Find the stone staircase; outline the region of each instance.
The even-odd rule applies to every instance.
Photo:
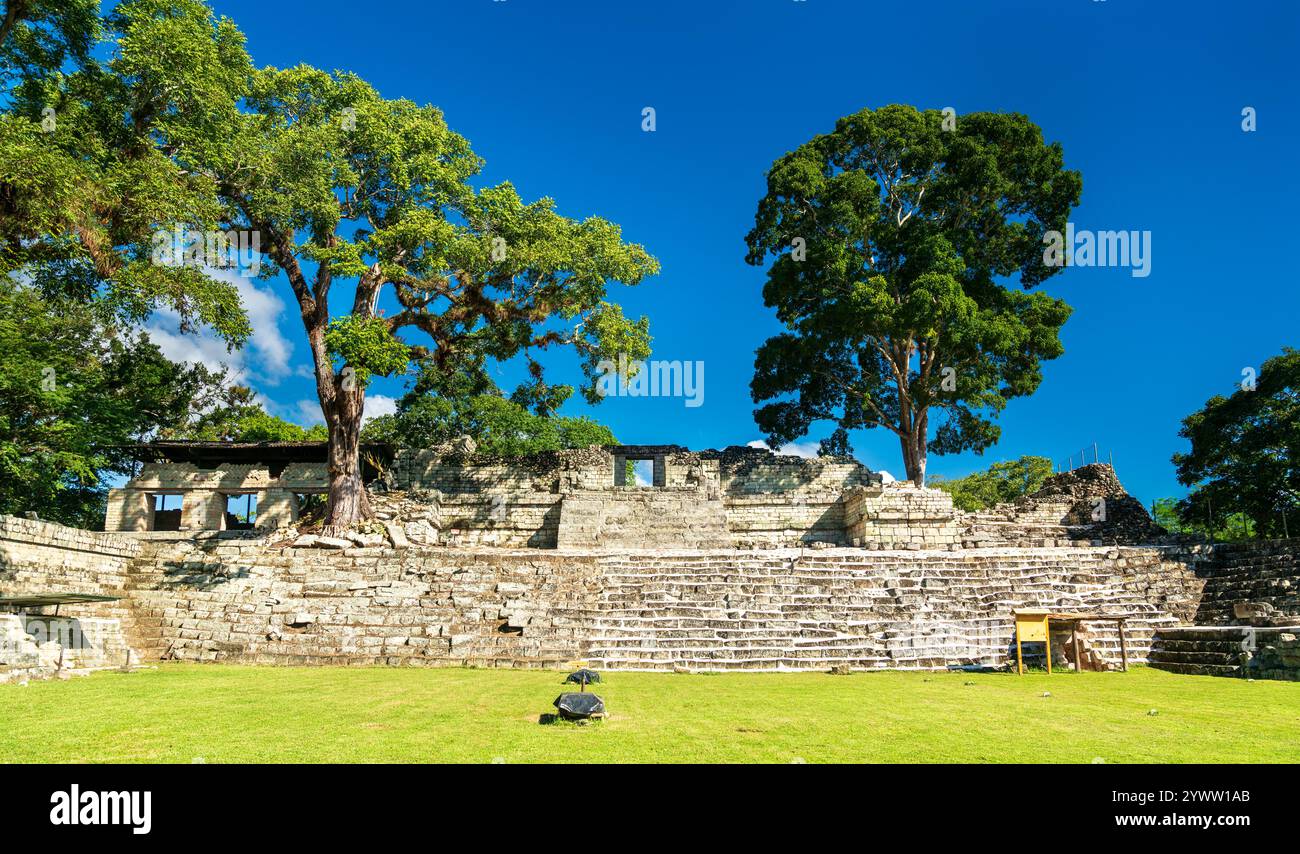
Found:
[[[1300,681],[1300,624],[1288,627],[1200,626],[1160,630],[1149,658],[1151,667],[1183,674],[1278,679]]]
[[[167,542],[152,542],[142,541],[140,553],[133,561],[126,582],[126,593],[132,604],[128,614],[122,618],[122,630],[130,646],[144,661],[155,661],[165,658],[169,645],[163,630],[166,608],[171,601],[170,593],[163,589],[166,578],[165,568],[169,557],[177,550],[175,544]]]
[[[1243,631],[1237,627],[1183,627],[1161,631],[1148,658],[1152,667],[1173,672],[1198,675],[1242,676],[1242,667],[1249,658],[1243,647],[1244,639]]]
[[[1252,622],[1261,625],[1271,623],[1300,623],[1300,540],[1280,540],[1262,543],[1219,544],[1208,558],[1197,566],[1198,574],[1207,580],[1196,618],[1197,625],[1228,625]]]
[[[142,658],[277,664],[370,664],[434,666],[558,667],[580,658],[607,669],[668,670],[726,670],[931,669],[1005,666],[1014,654],[1012,608],[1035,607],[1126,616],[1129,663],[1145,662],[1155,632],[1187,623],[1194,612],[1200,585],[1184,552],[1149,547],[884,551],[840,548],[804,549],[583,552],[362,548],[331,552],[236,540],[203,543],[149,543],[132,563],[127,592],[135,615],[123,626]],[[1081,646],[1087,661],[1107,670],[1120,664],[1118,636],[1112,624],[1093,623]],[[1073,654],[1057,640],[1058,655]]]
[[[927,669],[1005,665],[1014,650],[1011,610],[1017,607],[1046,607],[1064,611],[1091,611],[1130,617],[1125,633],[1130,664],[1145,662],[1155,630],[1179,625],[1195,604],[1189,569],[1163,563],[1155,550],[1074,549],[1035,554],[1005,550],[997,554],[840,551],[674,555],[623,555],[602,560],[603,582],[584,655],[596,667],[647,670],[824,670],[838,665],[858,669]],[[1111,625],[1096,623],[1089,628],[1088,651],[1107,667],[1119,666],[1119,636]]]
[[[1006,504],[964,515],[961,541],[966,548],[982,548],[1014,545],[1020,547],[1049,547],[1088,544],[1090,536],[1087,526],[1069,526],[1059,523],[1070,507],[1065,504],[1053,522],[1052,513],[1038,513],[1028,514],[1018,511],[1014,505]]]
[[[1195,568],[1205,582],[1195,617],[1197,625],[1159,632],[1151,658],[1152,667],[1186,674],[1300,680],[1300,543],[1294,539],[1264,542],[1219,544]]]

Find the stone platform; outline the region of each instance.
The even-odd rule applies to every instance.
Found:
[[[994,549],[964,552],[842,549],[549,551],[484,549],[360,548],[327,552],[217,539],[203,546],[187,543],[149,543],[133,565],[128,589],[135,613],[133,644],[142,654],[166,659],[284,664],[354,664],[549,667],[580,660],[608,669],[772,670],[915,669],[1005,665],[1013,643],[1011,609],[1021,607],[1095,611],[1129,617],[1130,661],[1143,662],[1155,630],[1184,624],[1195,611],[1200,586],[1182,551],[1153,548]],[[1118,662],[1118,640],[1100,629],[1088,639],[1090,656],[1111,664]]]
[[[376,535],[370,545],[334,549],[293,547],[285,535],[225,532],[172,535],[97,534],[29,520],[0,517],[0,595],[64,592],[117,596],[121,601],[68,608],[70,619],[114,621],[140,660],[222,661],[272,665],[562,667],[580,659],[600,668],[647,670],[828,670],[931,669],[1005,666],[1014,647],[1011,616],[1014,607],[1093,612],[1126,617],[1129,660],[1194,673],[1244,675],[1246,664],[1227,647],[1244,639],[1242,625],[1222,627],[1223,636],[1189,627],[1208,620],[1256,621],[1261,651],[1252,673],[1281,679],[1296,660],[1293,635],[1268,622],[1297,613],[1296,541],[1216,548],[1200,545],[1091,546],[1049,536],[1053,545],[882,549],[823,546],[794,548],[508,548],[409,544],[398,548]],[[1118,640],[1112,627],[1098,623],[1082,641],[1087,663],[1109,669],[1118,665]],[[0,664],[14,669],[32,658],[16,654]]]

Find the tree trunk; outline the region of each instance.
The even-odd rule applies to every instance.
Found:
[[[909,434],[899,437],[904,461],[907,479],[923,487],[925,483],[927,456],[926,416],[922,415],[916,422],[916,426]]]
[[[373,518],[360,467],[360,436],[364,402],[364,389],[356,383],[353,372],[347,368],[340,374],[336,374],[324,346],[324,324],[308,330],[315,361],[318,394],[328,430],[327,468],[329,488],[323,533],[327,536],[338,536],[356,528],[359,523]]]
[[[367,492],[361,476],[359,450],[361,407],[357,405],[355,417],[348,413],[338,412],[329,424],[328,469],[329,489],[325,523],[323,533],[327,536],[338,536],[356,527],[357,523],[373,518]]]
[[[327,468],[329,481],[327,506],[323,529],[327,536],[338,536],[373,518],[360,467],[359,445],[364,402],[364,386],[357,382],[352,368],[347,367],[336,373],[325,339],[329,321],[328,296],[332,278],[328,264],[319,264],[313,283],[309,284],[294,253],[292,233],[277,231],[255,221],[252,225],[273,238],[267,252],[288,277],[296,298],[312,354],[317,392],[328,431]],[[380,288],[383,282],[380,267],[377,263],[359,279],[352,314],[365,318],[374,318]],[[329,247],[335,244],[331,235],[325,242]]]

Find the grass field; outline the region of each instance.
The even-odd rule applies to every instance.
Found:
[[[993,674],[887,672],[846,676],[815,674],[733,674],[703,675],[609,673],[598,689],[611,713],[610,719],[587,726],[538,724],[561,689],[561,673],[548,671],[280,668],[174,664],[133,673],[106,672],[71,680],[0,686],[0,762],[525,762],[552,761],[639,762],[1300,762],[1300,684],[1181,676],[1144,668],[1123,673]]]

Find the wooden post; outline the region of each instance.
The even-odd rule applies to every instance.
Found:
[[[1016,637],[1017,658],[1018,664],[1018,675],[1023,675],[1023,658],[1020,634],[1017,628]]]
[[[1124,621],[1120,620],[1117,624],[1121,651],[1122,668],[1123,672],[1127,672],[1127,660],[1126,647],[1124,633]]]
[[[1046,661],[1047,673],[1050,675],[1052,671],[1050,636],[1050,618],[1044,618],[1045,636],[1045,643]]]
[[[1081,672],[1081,664],[1079,642],[1077,634],[1078,630],[1078,622],[1076,621],[1072,626],[1071,636],[1073,648],[1073,652],[1075,663],[1075,669],[1076,673]]]

